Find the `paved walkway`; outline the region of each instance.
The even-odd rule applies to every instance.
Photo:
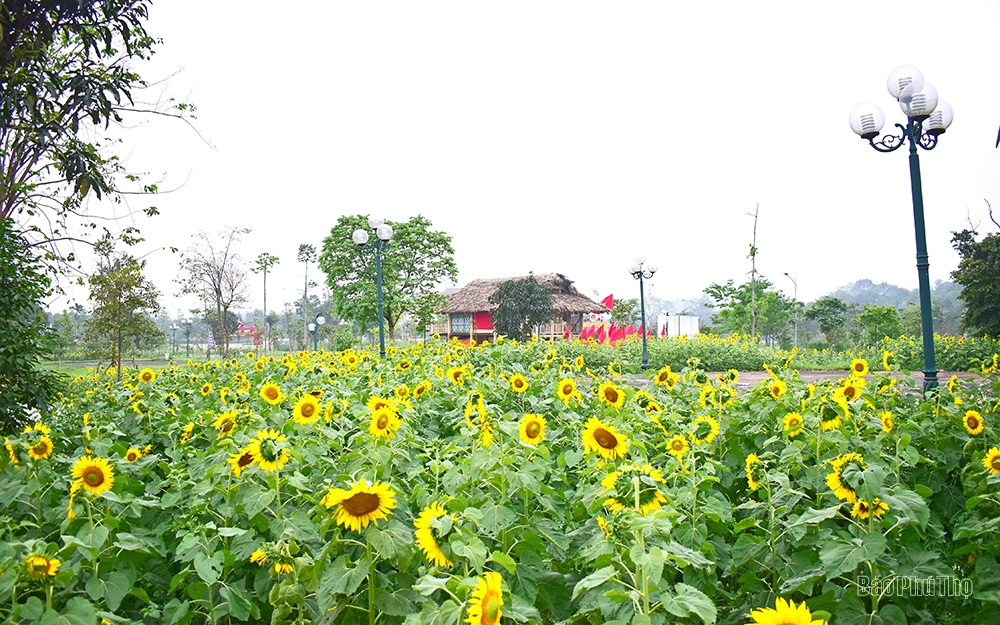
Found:
[[[827,380],[837,380],[847,377],[848,372],[844,370],[799,370],[799,376],[802,381],[812,383]],[[765,371],[741,371],[736,387],[740,389],[747,389],[767,379],[770,375]],[[981,374],[969,372],[939,371],[937,376],[939,385],[944,386],[953,375],[961,379],[982,379]],[[901,373],[892,373],[893,377],[903,378],[908,377],[913,379],[917,388],[922,388],[924,376],[922,371],[914,371],[908,376]],[[648,376],[638,375],[637,380],[638,386],[643,386],[649,382]],[[723,372],[708,372],[709,376],[713,377]]]

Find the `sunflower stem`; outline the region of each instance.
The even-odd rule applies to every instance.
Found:
[[[282,505],[280,493],[280,481],[278,472],[276,471],[274,474],[274,478],[276,501],[276,509],[275,514],[276,518],[283,518],[281,510]]]
[[[366,550],[369,561],[368,582],[368,617],[369,625],[374,625],[376,621],[375,608],[375,560],[373,557],[370,542],[366,541]]]
[[[643,603],[643,610],[642,614],[650,614],[650,609],[648,579],[645,571],[643,567],[640,563],[636,563],[636,575],[640,581],[640,591],[642,595]],[[639,475],[637,474],[632,476],[635,509],[637,514],[641,510],[640,483]],[[633,531],[636,538],[637,545],[642,553],[645,554],[644,536],[641,528]]]

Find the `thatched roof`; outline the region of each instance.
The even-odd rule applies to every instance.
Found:
[[[559,273],[533,275],[539,283],[547,287],[553,297],[553,309],[556,314],[573,313],[607,312],[606,307],[581,294],[573,285],[573,281]],[[444,314],[457,313],[473,313],[495,309],[497,305],[489,304],[489,298],[497,289],[501,283],[526,278],[527,276],[509,278],[476,279],[448,297],[448,304],[437,312]]]

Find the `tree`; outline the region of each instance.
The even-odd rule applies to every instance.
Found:
[[[250,229],[231,227],[218,233],[217,237],[210,238],[206,232],[200,232],[193,237],[200,242],[182,252],[180,267],[185,274],[175,280],[181,285],[181,294],[196,294],[205,306],[203,312],[207,314],[214,313],[216,320],[228,320],[230,309],[248,302],[247,274],[243,267],[241,258],[234,248],[241,236],[249,233]],[[229,329],[222,328],[216,342],[223,356],[227,358],[229,350]]]
[[[616,300],[610,316],[611,322],[617,326],[622,327],[639,322],[641,315],[639,302],[636,297],[631,299],[620,299]]]
[[[85,327],[85,334],[90,344],[100,346],[116,368],[118,379],[121,379],[121,365],[126,339],[139,340],[164,336],[153,320],[146,315],[159,313],[158,293],[155,286],[142,274],[146,262],[137,260],[128,254],[117,255],[104,246],[98,246],[102,254],[99,258],[97,271],[90,278],[90,299],[95,305]]]
[[[394,340],[396,326],[405,314],[417,314],[424,296],[439,293],[441,281],[457,281],[458,271],[453,259],[454,252],[449,234],[432,230],[432,223],[425,217],[417,215],[404,222],[387,222],[394,230],[389,249],[382,255],[382,267],[385,321],[390,340]],[[378,323],[375,256],[367,247],[360,247],[352,242],[352,233],[358,229],[368,230],[368,215],[340,216],[324,243],[319,258],[319,265],[326,275],[326,280],[338,316],[366,327]]]
[[[815,301],[808,307],[805,313],[806,318],[817,322],[830,347],[835,348],[839,332],[846,324],[846,315],[851,307],[837,297],[826,296]]]
[[[24,425],[32,412],[37,411],[44,416],[48,416],[49,402],[59,387],[58,375],[40,365],[52,352],[54,339],[51,332],[46,326],[44,314],[38,302],[50,292],[50,280],[45,274],[42,261],[32,252],[22,235],[14,231],[13,224],[8,220],[0,220],[0,291],[3,295],[0,299],[0,432],[10,434]]]
[[[304,276],[304,286],[302,300],[303,336],[304,345],[309,345],[309,335],[308,326],[310,321],[309,316],[308,295],[311,285],[308,279],[308,269],[309,265],[317,260],[317,255],[315,246],[308,244],[300,244],[298,251],[298,261],[305,265]]]
[[[1000,233],[990,234],[977,241],[977,230],[964,230],[960,232],[953,232],[952,244],[961,257],[958,267],[951,274],[952,279],[963,287],[960,298],[967,305],[962,318],[962,326],[969,332],[994,336],[1000,336],[1000,258]],[[992,221],[992,210],[989,215]]]
[[[263,316],[265,324],[268,329],[267,335],[265,338],[265,350],[269,347],[270,332],[269,329],[267,303],[267,273],[270,268],[279,262],[279,258],[271,255],[266,252],[262,252],[255,260],[255,264],[251,267],[251,271],[255,273],[263,273]]]
[[[732,279],[723,284],[715,283],[702,291],[710,297],[717,311],[712,317],[712,322],[719,325],[722,332],[743,334],[753,336],[758,336],[766,342],[771,343],[782,340],[787,336],[796,304],[794,300],[785,296],[782,292],[773,288],[773,284],[765,276],[759,276],[748,282],[737,286]],[[757,334],[752,334],[756,328]]]
[[[506,281],[500,284],[495,292],[488,299],[489,303],[496,306],[492,313],[494,326],[498,334],[523,341],[529,337],[534,326],[553,319],[553,297],[547,288],[536,280],[532,274],[525,278]]]
[[[869,306],[865,305],[861,313],[854,317],[854,321],[861,329],[864,335],[863,339],[867,345],[872,346],[880,344],[885,337],[897,338],[904,333],[903,325],[900,319],[899,310],[893,306]]]

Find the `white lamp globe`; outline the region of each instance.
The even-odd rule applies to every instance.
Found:
[[[864,139],[872,139],[878,135],[884,125],[885,117],[881,108],[875,104],[870,102],[866,102],[858,105],[851,111],[849,119],[850,126],[854,132]]]
[[[920,70],[911,65],[901,65],[890,72],[887,82],[887,86],[891,95],[898,100],[904,88],[912,84],[916,84],[918,86],[923,83],[923,76]]]
[[[928,118],[937,106],[939,97],[936,89],[929,83],[924,81],[919,85],[913,82],[902,90],[899,97],[899,104],[901,109],[909,118],[921,121]]]
[[[951,106],[943,100],[939,100],[935,109],[926,120],[923,125],[924,131],[933,136],[943,134],[953,121],[954,115]]]

